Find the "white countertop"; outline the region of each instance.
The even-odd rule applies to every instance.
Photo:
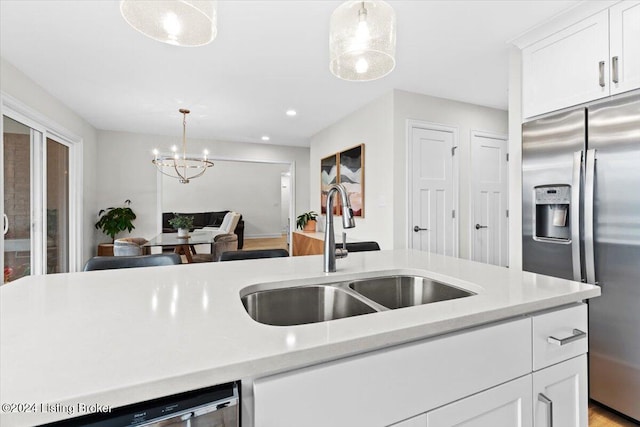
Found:
[[[258,377],[350,355],[574,302],[600,295],[600,289],[595,286],[415,251],[400,250],[354,253],[337,262],[338,273],[322,274],[322,256],[298,257],[63,274],[26,278],[0,287],[0,403],[26,403],[99,404],[113,407],[249,377]],[[243,288],[261,283],[286,281],[288,286],[369,276],[375,273],[414,273],[450,283],[478,294],[470,297],[313,324],[285,327],[268,326],[253,321],[243,308],[239,295]],[[70,417],[64,413],[38,412],[29,414],[0,413],[0,423],[3,427],[42,423]]]

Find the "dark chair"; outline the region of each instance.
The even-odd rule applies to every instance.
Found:
[[[289,255],[288,251],[284,249],[268,249],[264,250],[258,250],[236,251],[231,251],[223,252],[220,257],[219,261],[230,261],[237,260],[256,259],[265,258],[284,257],[288,257]]]
[[[181,260],[180,255],[173,253],[171,254],[160,254],[136,256],[120,256],[116,257],[104,256],[97,256],[90,259],[86,264],[83,271],[88,271],[125,268],[142,267],[169,265],[176,265],[181,264]]]
[[[229,251],[237,251],[238,247],[238,237],[233,232],[228,234],[219,234],[214,237],[214,242],[211,246],[211,254],[197,254],[193,255],[193,262],[217,262],[223,253]]]
[[[364,242],[354,242],[346,244],[346,248],[348,252],[353,252],[374,251],[379,251],[380,248],[377,242],[373,241],[366,241]],[[336,243],[336,248],[342,248],[342,243]]]

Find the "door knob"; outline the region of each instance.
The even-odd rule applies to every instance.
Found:
[[[485,228],[488,228],[488,226],[484,225],[476,224],[475,227],[476,231],[477,230]]]
[[[418,226],[414,226],[413,231],[416,232],[422,231],[426,231],[429,229],[427,228],[422,228]]]

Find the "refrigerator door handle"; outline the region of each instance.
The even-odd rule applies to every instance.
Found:
[[[580,208],[579,210],[581,187],[582,182],[581,178],[583,151],[574,152],[573,167],[573,173],[571,197],[570,217],[571,231],[572,260],[573,270],[573,279],[576,281],[582,281],[581,261],[580,250],[580,224],[579,220],[580,216]]]
[[[594,228],[594,196],[595,174],[595,160],[596,149],[591,149],[586,151],[585,170],[584,203],[584,227],[585,249],[585,264],[587,283],[592,284],[597,284],[595,274]]]

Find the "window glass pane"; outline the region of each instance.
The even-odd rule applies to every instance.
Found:
[[[25,125],[3,116],[4,181],[4,283],[12,281],[24,276],[31,274],[31,216],[30,193],[31,163],[31,129]]]
[[[46,212],[47,218],[47,274],[65,272],[69,271],[68,249],[69,243],[69,148],[47,137],[47,207]]]

